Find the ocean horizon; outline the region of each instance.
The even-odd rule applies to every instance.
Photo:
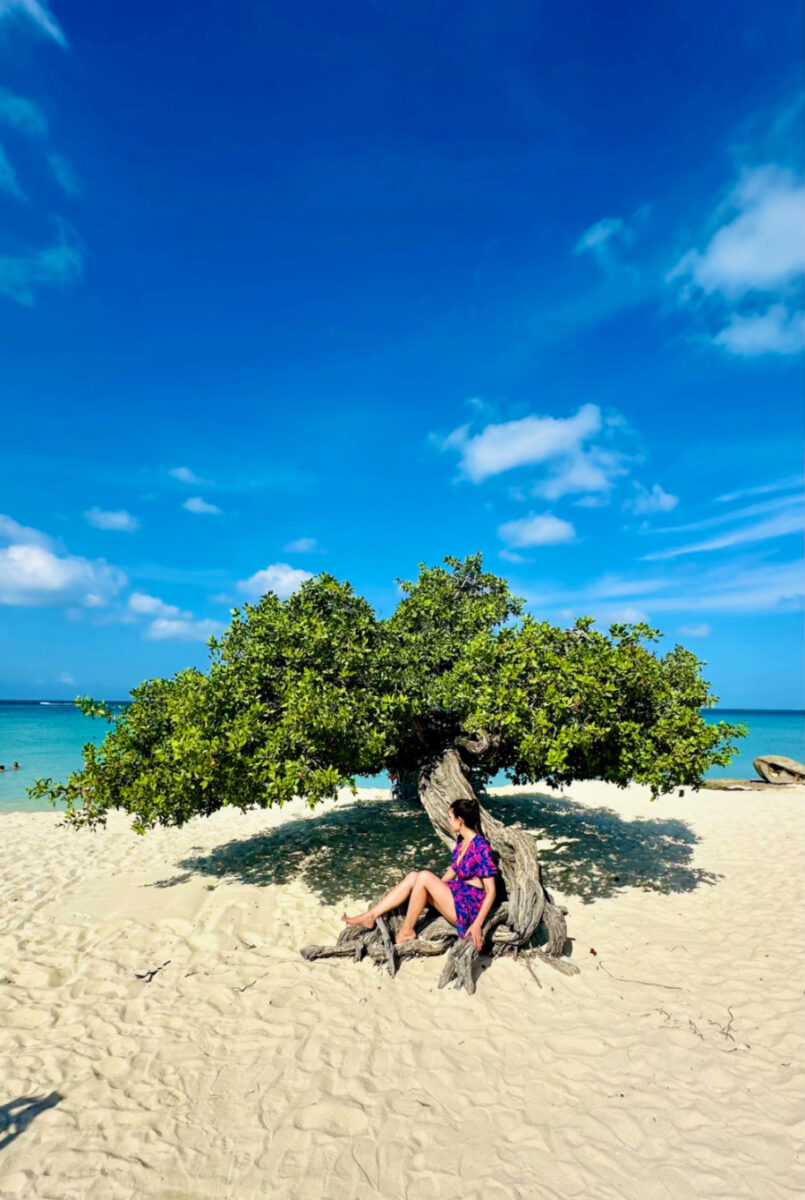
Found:
[[[61,782],[82,765],[82,746],[89,742],[99,745],[108,729],[106,722],[85,716],[71,700],[45,699],[0,700],[0,762],[6,769],[0,773],[0,812],[29,811],[52,811],[47,801],[30,799],[26,790],[38,778],[51,778]],[[805,756],[805,709],[770,709],[718,708],[704,711],[705,718],[712,723],[721,720],[745,723],[749,729],[747,737],[738,743],[739,750],[727,768],[713,768],[706,778],[757,778],[752,759],[765,754],[784,755],[802,761]],[[387,788],[390,782],[385,774],[355,778],[359,787]],[[113,709],[126,708],[128,700],[107,701]],[[492,781],[493,785],[509,782],[502,773]],[[20,762],[19,770],[12,769],[14,761]]]

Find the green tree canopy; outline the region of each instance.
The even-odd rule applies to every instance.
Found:
[[[271,806],[302,795],[313,807],[362,774],[421,771],[444,751],[473,739],[485,747],[476,767],[487,779],[504,769],[513,781],[567,784],[580,778],[649,784],[655,796],[686,784],[697,788],[709,766],[728,764],[743,728],[705,722],[701,710],[715,704],[695,656],[679,645],[661,657],[650,649],[659,633],[643,624],[615,624],[604,634],[586,617],[564,630],[526,614],[503,578],[484,572],[480,554],[421,571],[416,582],[399,581],[403,596],[393,616],[382,621],[348,583],[322,573],[284,602],[272,593],[234,613],[229,630],[212,642],[209,671],[191,669],[140,684],[100,746],[84,746],[84,766],[63,784],[39,780],[32,793],[66,803],[68,819],[80,824],[101,822],[110,807],[130,812],[140,832],[158,823],[174,826],[225,806]],[[112,718],[105,707],[87,698],[78,702],[87,713]]]

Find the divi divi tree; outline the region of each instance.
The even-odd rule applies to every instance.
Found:
[[[191,669],[140,684],[101,745],[84,746],[84,767],[63,784],[39,780],[33,792],[67,804],[67,820],[78,825],[98,825],[112,807],[128,811],[140,833],[158,824],[175,825],[224,807],[269,807],[302,796],[312,807],[334,796],[356,776],[384,772],[412,787],[442,841],[453,847],[447,812],[452,801],[475,791],[502,770],[516,785],[541,781],[555,787],[586,779],[648,784],[654,796],[685,786],[699,788],[708,767],[728,764],[741,728],[704,722],[701,710],[715,704],[695,656],[679,644],[662,656],[650,650],[659,635],[645,624],[614,624],[605,635],[586,617],[562,629],[524,613],[504,579],[483,571],[480,555],[421,570],[417,582],[401,582],[402,597],[392,617],[379,620],[368,602],[329,574],[318,575],[285,601],[270,593],[234,612],[230,628],[212,643],[209,670]],[[483,932],[493,951],[512,951],[542,941],[542,954],[558,962],[566,939],[565,919],[544,889],[535,841],[527,831],[502,823],[482,807],[483,827],[500,867],[504,887]],[[399,957],[451,950],[445,975],[472,990],[472,938],[459,944],[449,923],[426,913],[415,940],[394,948],[395,917],[370,931],[349,926],[334,947],[307,947],[306,957],[370,954],[395,970]],[[106,706],[84,698],[78,702],[85,712],[112,718]]]

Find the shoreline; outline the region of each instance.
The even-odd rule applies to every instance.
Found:
[[[568,978],[535,963],[539,984],[513,959],[486,964],[475,996],[436,989],[441,959],[408,962],[393,980],[366,962],[303,962],[300,947],[337,937],[341,911],[365,900],[384,877],[446,853],[431,840],[417,807],[391,803],[380,787],[310,810],[296,800],[281,810],[231,811],[138,837],[120,812],[99,833],[62,829],[56,811],[0,813],[1,1066],[5,1104],[37,1096],[20,1131],[9,1108],[0,1142],[0,1194],[46,1200],[149,1198],[156,1200],[320,1200],[405,1196],[406,1200],[548,1198],[794,1200],[805,1185],[801,1139],[805,1030],[802,999],[805,788],[770,784],[776,799],[717,788],[649,801],[646,788],[583,784],[559,792],[509,787],[493,791],[496,801],[535,830],[549,889],[565,907],[579,976]],[[754,895],[774,897],[775,941],[747,901]]]

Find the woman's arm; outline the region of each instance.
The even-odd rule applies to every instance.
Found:
[[[482,877],[482,882],[485,894],[479,913],[475,920],[469,927],[465,936],[472,936],[476,951],[481,952],[483,942],[482,933],[483,923],[493,904],[496,896],[496,887],[494,877]]]
[[[447,870],[441,878],[442,882],[446,883],[456,878],[456,873],[452,866],[447,869]]]

